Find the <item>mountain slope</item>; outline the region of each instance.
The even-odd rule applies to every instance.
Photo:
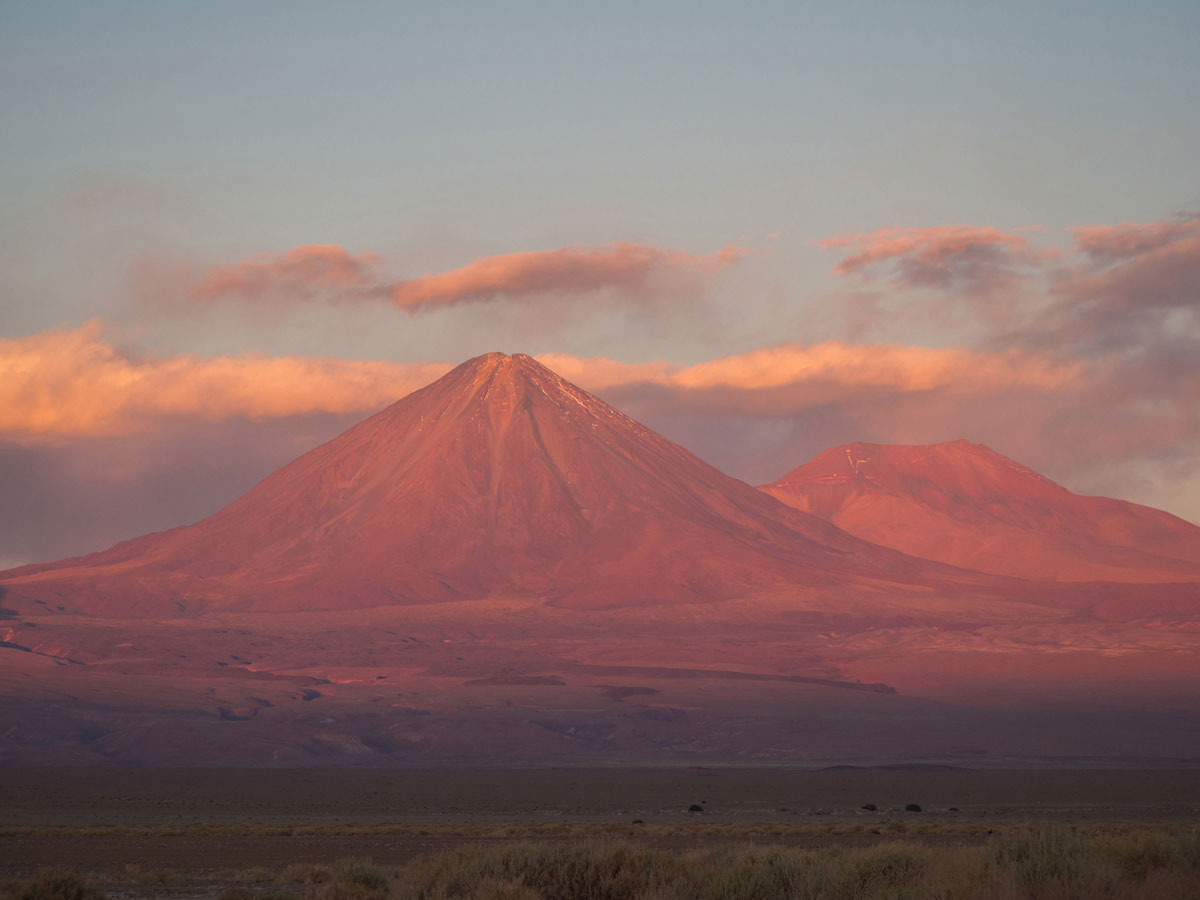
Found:
[[[965,571],[872,544],[721,473],[523,356],[490,354],[467,363],[274,473],[237,501],[199,523],[125,542],[102,553],[0,573],[0,721],[0,764],[319,765],[582,762],[781,761],[945,760],[954,763],[1023,758],[1194,759],[1200,744],[1197,627],[1200,584],[1039,583]],[[955,466],[934,465],[922,493],[948,530],[970,514],[984,530],[1002,512],[1036,521],[1064,491],[1025,470],[966,457]]]
[[[1029,578],[1081,581],[1168,582],[1200,580],[1200,529],[1165,512],[1119,500],[1078,495],[984,446],[963,440],[926,446],[856,443],[833,448],[760,489],[799,510],[815,514],[864,539],[923,557],[979,571]]]
[[[10,598],[59,603],[93,614],[183,614],[210,609],[337,609],[490,596],[532,596],[568,605],[596,607],[722,599],[759,591],[880,579],[968,577],[859,541],[817,517],[795,511],[711,467],[525,356],[490,354],[473,359],[271,475],[244,496],[197,524],[128,541],[102,553],[3,573]]]

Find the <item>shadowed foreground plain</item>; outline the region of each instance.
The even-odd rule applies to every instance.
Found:
[[[819,843],[813,847],[789,845],[777,839],[752,843],[748,839],[694,837],[672,846],[654,838],[504,839],[422,852],[396,866],[380,865],[368,857],[343,858],[330,863],[300,862],[281,867],[150,869],[129,863],[80,874],[65,865],[40,869],[26,880],[8,879],[0,888],[4,900],[103,900],[110,895],[131,898],[216,896],[220,900],[399,900],[434,898],[597,900],[808,898],[868,900],[875,898],[1148,898],[1195,897],[1200,890],[1200,830],[1157,826],[1111,827],[1011,826],[971,842],[951,832],[947,841],[908,835],[885,824],[868,832],[875,840]]]
[[[1195,897],[1200,891],[1200,771],[993,771],[954,769],[867,769],[693,768],[651,769],[435,769],[402,771],[270,770],[6,770],[0,817],[0,873],[14,898],[86,900],[79,877],[110,897],[247,900],[380,900],[413,897],[531,898],[818,897]]]

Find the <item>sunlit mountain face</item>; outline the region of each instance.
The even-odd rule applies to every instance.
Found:
[[[761,489],[795,508],[816,514],[867,540],[919,556],[967,568],[1025,578],[1078,581],[1168,582],[1200,579],[1200,527],[1156,509],[1109,498],[1079,496],[985,446],[962,440],[926,446],[911,446],[856,443],[830,449]]]
[[[475,358],[281,469],[223,510],[195,525],[153,534],[80,559],[28,567],[9,574],[10,602],[49,591],[69,598],[66,610],[96,615],[189,614],[223,609],[309,611],[483,598],[492,595],[521,596],[558,606],[610,607],[715,601],[771,590],[919,577],[946,584],[970,577],[857,540],[816,516],[796,511],[723,474],[527,357],[495,353]]]
[[[1193,527],[1148,508],[1071,494],[1017,463],[966,441],[929,447],[840,446],[761,490],[732,479],[522,354],[476,357],[274,473],[229,506],[196,524],[145,536],[92,555],[0,572],[0,706],[16,727],[6,738],[4,758],[17,761],[279,764],[401,764],[414,761],[969,760],[974,764],[1071,757],[1172,760],[1200,752],[1194,625],[1200,606]]]

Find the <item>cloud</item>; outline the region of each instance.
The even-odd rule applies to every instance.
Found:
[[[887,265],[892,284],[905,289],[937,288],[983,294],[1009,284],[1014,278],[1045,261],[1053,251],[1038,250],[1026,234],[1038,226],[1007,231],[992,227],[956,225],[952,226],[883,228],[873,232],[837,235],[821,241],[819,246],[825,249],[843,249],[850,252],[832,268],[836,275],[870,278]]]
[[[513,253],[483,258],[459,269],[396,283],[392,289],[392,297],[397,306],[410,309],[444,306],[506,298],[528,298],[556,294],[574,294],[608,290],[637,293],[651,286],[656,278],[678,275],[686,279],[715,272],[737,261],[746,253],[735,247],[727,247],[713,254],[700,256],[643,245],[619,242],[600,247],[571,246],[551,251]]]
[[[789,345],[761,349],[687,366],[675,366],[668,363],[624,364],[606,358],[584,359],[561,354],[539,355],[541,362],[588,389],[601,390],[642,383],[667,387],[694,398],[728,396],[730,392],[779,399],[802,393],[820,397],[825,403],[833,396],[859,391],[884,391],[890,393],[919,393],[938,389],[958,393],[975,394],[1019,387],[1054,392],[1072,384],[1080,377],[1080,366],[1044,356],[1016,352],[981,353],[955,348],[929,348],[894,345],[852,345],[839,342],[827,342],[811,346]],[[746,395],[734,402],[765,410],[772,408]],[[795,409],[786,398],[775,409],[783,415]]]
[[[653,290],[686,292],[698,289],[703,280],[746,255],[746,251],[730,246],[708,255],[696,255],[634,243],[616,242],[598,247],[570,246],[555,250],[512,253],[485,257],[451,271],[392,281],[382,276],[380,258],[370,253],[354,255],[338,245],[304,245],[277,255],[261,255],[240,263],[210,267],[185,292],[191,300],[239,300],[281,302],[389,300],[396,306],[413,312],[468,303],[528,299],[609,291],[640,297]]]
[[[202,357],[190,355],[143,357],[119,351],[103,337],[103,324],[95,320],[75,329],[46,332],[26,338],[0,341],[0,432],[27,438],[128,433],[147,428],[166,416],[209,422],[241,416],[254,419],[373,410],[435,380],[451,368],[449,363],[414,364],[299,357],[228,356]],[[659,362],[632,364],[606,359],[546,353],[538,359],[567,378],[597,393],[651,384],[673,391],[677,401],[694,407],[738,408],[762,415],[787,415],[812,402],[828,403],[861,392],[889,394],[943,392],[973,396],[1017,388],[1051,392],[1072,385],[1080,376],[1079,367],[1049,357],[1013,352],[980,354],[965,350],[829,342],[813,346],[793,345],[762,349],[688,366]]]
[[[353,255],[337,245],[302,245],[277,256],[261,255],[241,263],[211,267],[188,292],[190,298],[204,300],[231,298],[256,301],[310,301],[320,298],[343,299],[348,297],[377,298],[386,295],[386,288],[380,283],[377,271],[380,258],[370,253]]]
[[[1068,229],[1075,237],[1076,248],[1094,259],[1104,262],[1110,262],[1138,256],[1156,251],[1173,243],[1200,238],[1200,217],[1178,216],[1167,220],[1146,224],[1126,223],[1115,225],[1076,226]]]
[[[366,411],[381,407],[443,374],[450,366],[438,363],[410,364],[299,357],[228,356],[200,357],[190,355],[141,357],[121,352],[102,338],[103,325],[95,320],[75,329],[45,332],[22,339],[0,340],[0,431],[29,440],[62,436],[111,434],[143,430],[160,418],[177,417],[210,422],[231,417],[265,418],[320,413]]]
[[[1193,374],[1200,373],[1200,219],[1178,217],[1155,223],[1106,226],[1080,226],[1073,229],[1078,257],[1058,272],[1049,290],[1050,303],[1044,316],[1030,324],[1021,338],[1029,345],[1054,343],[1066,351],[1094,358],[1111,354],[1138,356],[1152,369],[1171,361],[1172,378],[1179,375],[1180,354],[1191,357],[1189,368]]]

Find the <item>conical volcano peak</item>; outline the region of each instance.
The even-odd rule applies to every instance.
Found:
[[[546,598],[565,605],[692,603],[842,579],[877,578],[894,564],[893,553],[865,545],[819,520],[792,510],[714,468],[523,354],[489,353],[476,357],[267,477],[243,497],[197,524],[137,539],[65,567],[45,566],[26,574],[48,584],[87,572],[113,586],[87,594],[88,609],[150,611],[207,608],[314,610],[504,597]]]
[[[467,360],[451,371],[471,373],[474,377],[489,377],[510,366],[512,358],[509,354],[494,351],[482,354]]]
[[[500,352],[489,352],[467,360],[450,373],[451,377],[457,373],[466,375],[475,381],[489,380],[494,381],[507,381],[523,379],[549,379],[560,383],[562,379],[531,356],[521,353],[511,355]]]
[[[553,409],[550,421],[571,422],[592,434],[595,428],[617,427],[660,444],[663,439],[593,395],[577,387],[528,354],[491,352],[468,360],[425,389],[393,405],[392,410],[396,415],[408,416],[409,401],[426,391],[437,395],[438,419],[450,415],[486,415],[496,425],[516,411],[542,419]],[[505,428],[496,428],[496,434]]]
[[[470,368],[482,371],[491,372],[501,370],[527,368],[531,367],[543,371],[549,371],[532,356],[522,353],[507,354],[499,351],[492,351],[473,357],[460,364],[460,368]]]

